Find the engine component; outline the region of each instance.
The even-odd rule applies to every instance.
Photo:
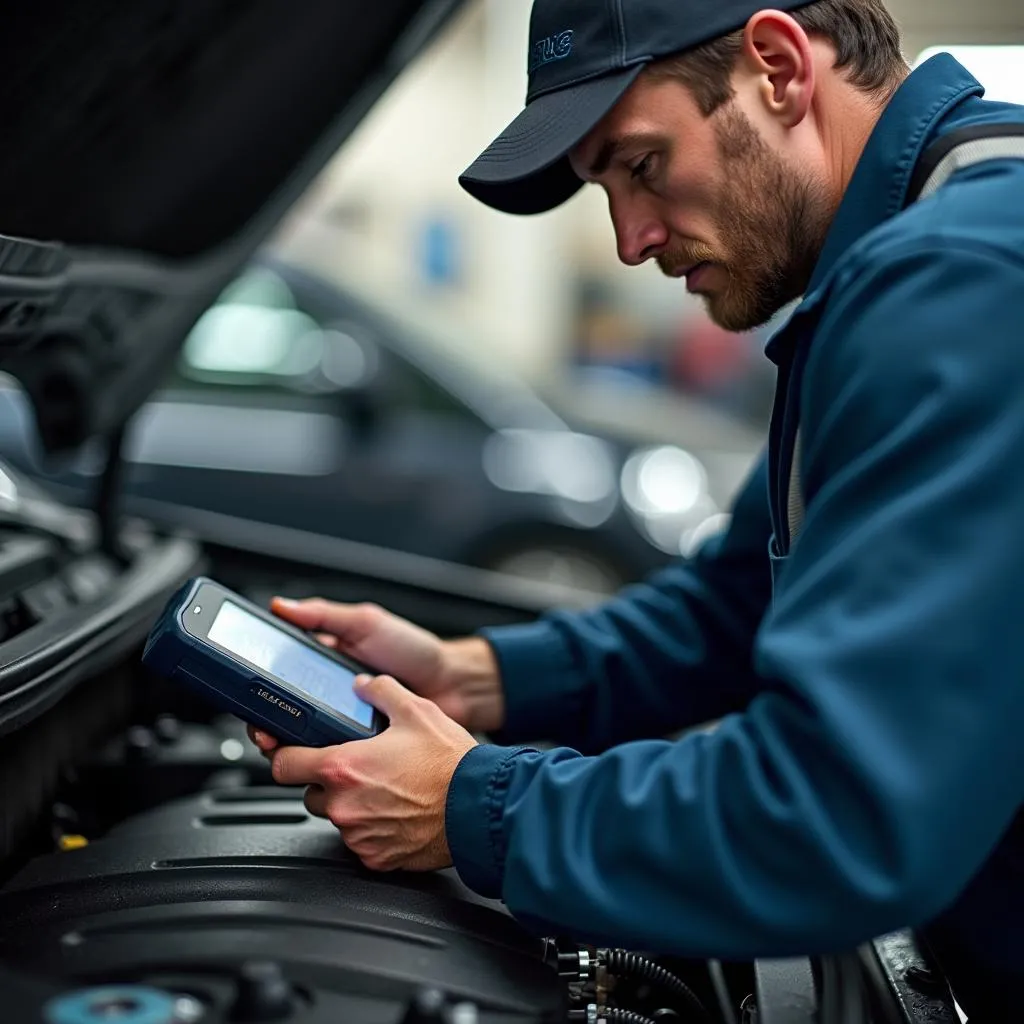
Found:
[[[60,992],[38,979],[0,972],[0,989],[4,994],[4,1019],[20,1024],[107,1024],[115,1020],[121,1024],[258,1024],[264,1022],[289,1020],[296,1024],[336,1024],[337,1019],[324,1013],[322,1007],[293,1002],[286,982],[283,990],[280,986],[283,977],[273,964],[253,964],[243,971],[246,985],[260,989],[256,997],[224,1007],[205,1004],[194,996],[163,988],[134,984],[92,986]],[[401,1018],[402,1024],[480,1024],[480,1013],[477,1004],[465,1001],[449,1005],[440,989],[422,989],[415,995],[405,1016]],[[288,995],[287,1004],[277,998],[286,991]],[[365,999],[359,1009],[368,1009]]]
[[[759,961],[755,966],[756,988],[756,1004],[760,1011],[758,1015],[759,1024],[813,1024],[818,1020],[819,1004],[811,962],[804,958]]]
[[[924,988],[914,984],[922,971],[930,971],[934,964],[924,956],[910,932],[897,932],[878,939],[862,950],[862,958],[869,975],[874,981],[874,991],[878,993],[885,1005],[888,1018],[894,1020],[920,1020],[935,1024],[957,1024],[960,1019],[948,989],[944,982],[941,986]]]
[[[368,1019],[453,1024],[565,1021],[564,984],[542,958],[542,943],[525,932],[498,903],[482,899],[463,886],[453,872],[422,876],[370,873],[345,850],[333,825],[308,816],[299,791],[274,788],[211,790],[132,818],[83,848],[35,859],[0,892],[0,960],[14,969],[31,970],[64,984],[144,985],[179,1000],[187,996],[205,1010],[201,1022],[293,1021],[309,1024]],[[444,1011],[431,1011],[422,994],[426,988],[442,992]]]
[[[638,1013],[621,1008],[600,1006],[591,1003],[585,1009],[570,1011],[569,1018],[570,1022],[585,1022],[585,1024],[599,1024],[602,1020],[608,1024],[655,1024],[654,1020]]]
[[[446,1001],[444,995],[440,990],[433,988],[425,988],[418,991],[414,996],[402,1020],[402,1024],[445,1024]]]
[[[211,782],[227,785],[230,778],[234,787],[272,784],[269,763],[247,739],[244,723],[232,716],[219,716],[208,724],[185,722],[167,713],[157,716],[151,727],[137,724],[109,742],[78,766],[76,774],[77,786],[66,797],[76,805],[92,802],[97,805],[89,819],[98,819],[102,829],[161,804],[191,795],[210,786]],[[95,800],[95,794],[104,794],[101,801]]]
[[[689,986],[680,978],[648,957],[622,949],[598,949],[597,960],[611,974],[619,976],[631,976],[642,979],[662,988],[666,993],[681,1000],[691,1013],[694,1020],[698,1020],[711,1024],[711,1017],[704,1005]]]
[[[231,1011],[231,1016],[234,1021],[256,1024],[281,1020],[290,1016],[296,1005],[296,997],[279,964],[273,961],[255,961],[243,964],[239,971],[237,995]]]
[[[556,957],[559,976],[585,982],[590,978],[596,965],[587,949],[582,948],[566,952],[557,952]]]
[[[122,1024],[184,1024],[201,1019],[202,1009],[199,1004],[184,997],[177,998],[159,990],[142,986],[123,986],[78,990],[54,999],[43,1007],[43,1017],[47,1024],[98,1024],[115,1019]]]

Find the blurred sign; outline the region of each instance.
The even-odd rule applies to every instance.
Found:
[[[435,287],[449,287],[459,283],[462,276],[461,241],[459,229],[450,219],[438,216],[427,219],[422,226],[419,239],[420,265],[420,273],[426,284]]]

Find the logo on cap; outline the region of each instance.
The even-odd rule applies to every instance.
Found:
[[[530,48],[528,66],[528,74],[532,72],[541,66],[555,61],[564,59],[571,54],[573,46],[573,30],[566,30],[535,42]]]

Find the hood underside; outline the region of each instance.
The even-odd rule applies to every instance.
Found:
[[[33,403],[43,444],[48,451],[73,449],[92,436],[114,432],[143,402],[162,378],[189,329],[298,198],[392,80],[430,39],[461,0],[335,0],[294,3],[287,0],[151,0],[133,5],[118,0],[41,0],[7,10],[0,40],[0,139],[0,369],[19,379]]]

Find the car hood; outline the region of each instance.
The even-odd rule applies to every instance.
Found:
[[[423,47],[462,0],[351,0],[290,4],[274,0],[215,0],[193,5],[160,0],[134,5],[115,0],[44,0],[7,11],[0,47],[0,136],[5,140],[0,179],[0,369],[19,379],[33,406],[42,443],[48,452],[74,449],[90,437],[115,432],[159,385],[191,327],[296,201],[396,75]]]

